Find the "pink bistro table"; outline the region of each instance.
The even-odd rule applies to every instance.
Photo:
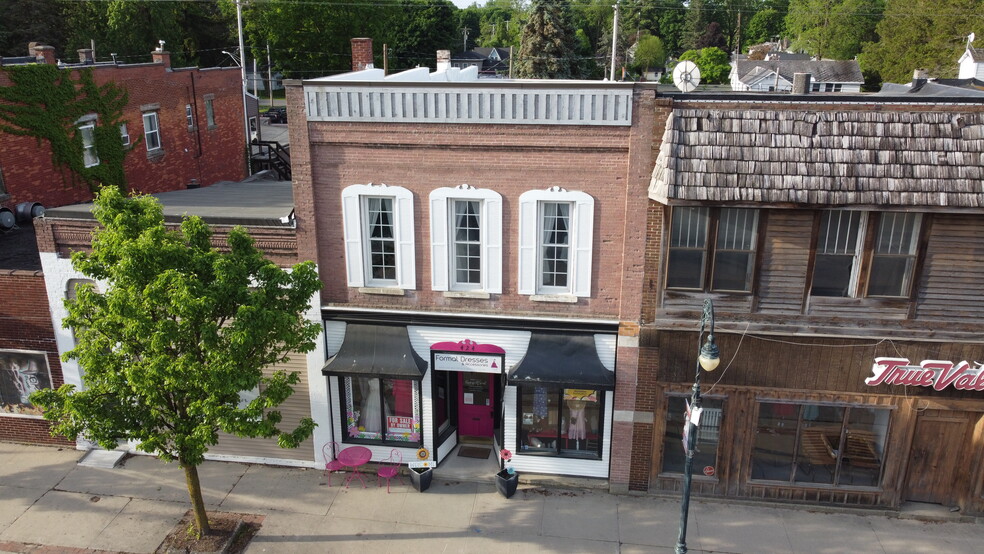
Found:
[[[352,473],[346,478],[346,489],[353,478],[358,477],[362,483],[364,488],[366,488],[366,484],[359,468],[367,463],[371,460],[372,453],[369,448],[361,446],[351,446],[340,451],[337,456],[337,460],[347,467],[352,468]]]

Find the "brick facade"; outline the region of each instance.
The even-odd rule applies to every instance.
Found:
[[[241,78],[238,68],[196,69],[172,69],[166,56],[156,56],[162,62],[130,65],[90,64],[97,85],[113,82],[127,89],[129,101],[123,113],[132,146],[124,161],[128,185],[134,191],[154,193],[185,188],[193,180],[204,186],[223,180],[238,181],[246,176]],[[31,137],[0,133],[4,148],[0,150],[0,169],[9,198],[1,203],[11,208],[21,201],[39,202],[48,208],[89,201],[93,196],[85,185],[73,185],[70,178],[52,165],[49,144]],[[144,136],[142,109],[158,111],[163,155],[149,156],[145,143],[134,144]],[[205,95],[213,99],[215,126],[207,125]],[[187,104],[192,106],[196,125],[189,128],[186,117]],[[0,71],[0,86],[9,86],[9,78]]]
[[[40,272],[28,271],[2,270],[0,274],[0,316],[0,350],[22,350],[46,353],[53,387],[63,385],[62,371],[52,325],[44,279]],[[75,444],[61,437],[51,437],[49,423],[37,417],[0,414],[0,439],[21,442],[70,446]]]

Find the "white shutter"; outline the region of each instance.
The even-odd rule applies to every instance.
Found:
[[[414,237],[414,218],[412,194],[407,194],[398,194],[395,199],[396,206],[397,232],[397,263],[398,267],[397,286],[402,289],[415,290],[415,260]]]
[[[486,233],[485,240],[485,250],[483,254],[485,273],[484,283],[487,292],[493,294],[501,294],[502,290],[502,206],[501,197],[497,194],[493,197],[487,197],[484,202],[483,225]]]
[[[431,267],[432,289],[436,291],[449,291],[449,261],[448,230],[449,226],[448,211],[448,200],[446,195],[434,190],[430,196]]]
[[[364,287],[364,274],[360,196],[349,187],[342,191],[342,200],[343,222],[347,283],[349,287]]]
[[[537,202],[534,195],[530,195],[528,191],[520,196],[519,207],[519,249],[518,272],[518,294],[531,295],[536,293],[537,279]]]
[[[593,248],[593,197],[582,193],[575,202],[574,238],[576,242],[574,246],[574,262],[572,291],[575,296],[582,297],[590,297],[591,293],[592,252]]]

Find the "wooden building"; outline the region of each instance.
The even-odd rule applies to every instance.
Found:
[[[647,262],[630,490],[675,491],[681,487],[684,456],[681,441],[684,405],[694,379],[703,299],[713,299],[721,364],[715,373],[703,373],[704,410],[694,466],[694,495],[895,508],[906,502],[936,503],[970,513],[984,512],[984,384],[983,281],[984,105],[977,99],[825,98],[755,97],[755,103],[733,96],[676,96],[657,157],[649,193]]]

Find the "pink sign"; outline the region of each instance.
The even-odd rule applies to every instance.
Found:
[[[910,360],[903,358],[876,358],[872,368],[873,376],[865,379],[865,383],[870,386],[876,386],[881,384],[931,387],[939,392],[951,385],[956,390],[967,390],[980,391],[984,390],[984,364],[977,362],[974,368],[967,360],[956,364],[950,361],[924,360],[918,365],[910,365]]]

